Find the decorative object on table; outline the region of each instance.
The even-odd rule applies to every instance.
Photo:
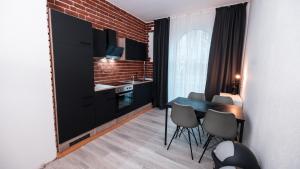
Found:
[[[209,144],[213,137],[221,138],[225,140],[233,140],[236,138],[237,134],[237,125],[235,117],[232,113],[226,112],[222,112],[210,109],[209,109],[204,118],[203,126],[205,130],[209,135],[208,139],[204,145],[204,149],[201,156],[199,160],[199,164],[200,163],[207,148],[208,148]]]
[[[239,92],[240,86],[240,82],[241,76],[238,74],[236,74],[233,82],[232,90],[232,94],[237,95],[235,94],[239,94],[240,90]]]
[[[235,143],[231,141],[225,141],[220,143],[219,143],[216,148],[212,152],[212,157],[215,164],[215,169],[222,169],[226,166],[232,166],[241,168],[246,169],[260,169],[260,165],[259,167],[256,157],[254,155],[247,147],[240,143]]]

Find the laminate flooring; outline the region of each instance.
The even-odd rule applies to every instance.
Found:
[[[51,162],[45,166],[45,169],[213,169],[213,162],[211,158],[211,147],[206,153],[200,164],[198,162],[200,156],[202,152],[202,147],[207,138],[201,131],[202,137],[202,144],[197,147],[194,141],[192,145],[193,146],[194,160],[191,159],[189,145],[184,135],[174,140],[169,150],[167,150],[164,144],[164,126],[165,114],[164,110],[152,109],[151,110],[141,115],[118,128],[96,139],[64,157]],[[168,135],[168,142],[169,142],[176,128],[176,127],[169,118]],[[198,140],[198,131],[195,130],[195,134]]]

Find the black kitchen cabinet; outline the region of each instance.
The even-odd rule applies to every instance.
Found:
[[[95,127],[97,127],[114,119],[117,117],[117,111],[118,107],[117,102],[117,97],[113,88],[112,90],[108,90],[100,91],[96,92],[95,101]]]
[[[145,105],[151,102],[152,102],[153,95],[152,94],[152,89],[153,83],[151,82],[146,83],[138,84],[134,85],[134,101],[133,105],[134,109],[136,109]]]
[[[109,29],[105,29],[106,34],[107,48],[110,46],[114,46],[115,47],[117,46],[117,42],[116,31]]]
[[[53,10],[51,10],[51,23],[54,69],[54,77],[57,108],[58,133],[59,137],[59,143],[62,143],[92,129],[95,123],[94,93],[93,64],[93,40],[92,27],[91,23],[75,18]]]
[[[95,29],[93,29],[93,46],[94,52],[93,57],[105,57],[106,53],[107,44],[106,39],[106,31],[99,30]]]
[[[147,58],[147,44],[135,41],[136,40],[126,39],[126,57],[127,60],[138,60],[145,61]]]

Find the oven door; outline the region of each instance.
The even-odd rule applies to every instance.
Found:
[[[128,92],[119,93],[118,96],[118,104],[119,110],[129,106],[133,103],[133,91],[126,91]]]

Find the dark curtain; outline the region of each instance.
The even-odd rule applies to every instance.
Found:
[[[241,65],[243,52],[245,31],[246,21],[246,10],[247,2],[242,4],[234,5],[226,7],[217,8],[212,37],[209,57],[207,79],[205,91],[207,100],[211,100],[213,96],[222,92],[226,92],[231,93],[235,75],[241,73]]]
[[[154,21],[154,49],[153,54],[154,60],[153,58],[154,63],[153,82],[153,103],[155,107],[159,107],[161,109],[165,108],[165,106],[167,102],[167,98],[168,92],[167,94],[168,78],[168,60],[169,38],[169,26],[170,22],[168,17],[163,19],[159,19]]]

